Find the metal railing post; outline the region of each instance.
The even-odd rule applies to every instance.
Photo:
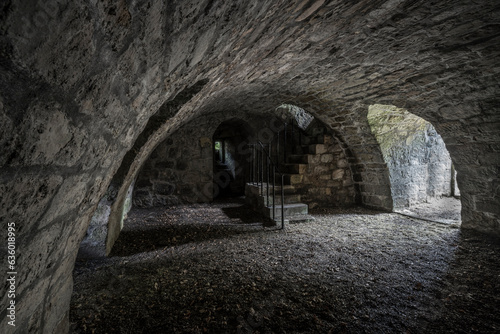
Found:
[[[252,145],[252,183],[255,184],[255,157],[256,159],[255,154],[255,145]]]
[[[284,193],[284,174],[281,174],[281,222],[282,224],[281,229],[284,229]]]
[[[269,167],[270,159],[269,154],[268,152],[266,159],[266,176],[267,174],[266,183],[266,206],[269,206]]]
[[[275,221],[275,212],[276,208],[275,203],[275,174],[276,172],[274,164],[272,167],[273,175],[273,191],[272,189],[273,197],[273,221]]]
[[[250,173],[249,173],[251,169],[250,168],[251,161],[249,160],[247,160],[247,162],[245,172],[245,179],[247,183],[250,183],[251,179]]]
[[[287,151],[286,153],[287,147],[287,142],[286,138],[287,130],[287,123],[285,123],[284,126],[284,139],[283,150],[284,154],[283,158],[284,158],[283,162],[286,163]]]
[[[261,181],[261,152],[259,148],[257,151],[258,158],[257,162],[258,176],[257,183],[259,184]]]
[[[261,146],[260,151],[260,160],[259,162],[260,176],[261,194],[264,195],[263,190],[263,173],[264,175],[263,167],[263,151]]]
[[[250,150],[249,171],[249,178],[250,178],[249,182],[252,183],[253,183],[253,171],[252,167],[253,161],[253,148],[250,144],[249,146]]]
[[[277,159],[276,160],[276,164],[279,164],[280,156],[280,132],[282,131],[278,131],[277,136],[276,153],[277,151],[276,155]]]

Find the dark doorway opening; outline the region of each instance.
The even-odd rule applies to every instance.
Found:
[[[246,176],[247,174],[248,144],[252,131],[247,123],[238,119],[231,119],[220,124],[213,136],[213,148],[214,194],[213,199],[225,197],[237,197],[244,196]]]

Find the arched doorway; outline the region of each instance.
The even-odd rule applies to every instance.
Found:
[[[371,105],[367,116],[371,129],[380,145],[384,160],[388,167],[390,175],[391,191],[395,212],[411,215],[436,221],[459,224],[460,220],[461,205],[459,199],[460,195],[456,180],[456,173],[449,153],[441,137],[430,123],[404,109],[388,105]]]
[[[238,119],[230,119],[220,124],[213,135],[213,168],[214,176],[213,180],[214,184],[214,199],[224,197],[235,197],[244,195],[245,190],[246,172],[249,151],[248,146],[252,132],[250,126],[242,120]]]

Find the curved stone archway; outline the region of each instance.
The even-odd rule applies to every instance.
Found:
[[[250,112],[216,111],[214,112],[201,112],[197,118],[189,121],[175,129],[163,127],[152,134],[129,165],[129,170],[122,183],[115,200],[110,209],[111,213],[107,222],[107,235],[106,254],[110,253],[114,242],[118,237],[123,225],[123,221],[127,210],[131,207],[125,204],[130,200],[135,206],[145,207],[169,205],[183,203],[209,202],[213,200],[214,185],[212,181],[213,169],[212,136],[221,122],[234,119],[235,115],[248,125],[249,132],[253,133],[255,128],[265,128],[266,124],[270,122],[270,116],[254,118]]]
[[[367,135],[366,106],[375,103],[398,105],[432,123],[445,142],[459,176],[457,180],[462,196],[462,227],[500,235],[499,155],[500,151],[498,107],[499,37],[496,19],[500,10],[495,2],[443,1],[437,4],[423,1],[364,1],[340,3],[336,1],[290,1],[216,2],[212,1],[90,2],[73,2],[63,5],[57,1],[23,3],[18,0],[10,0],[0,4],[0,117],[2,124],[0,131],[0,220],[16,224],[17,261],[16,328],[7,327],[6,310],[1,312],[1,327],[18,333],[37,332],[68,332],[68,308],[72,287],[71,273],[78,248],[93,214],[128,152],[132,149],[151,118],[165,103],[201,80],[209,80],[198,93],[182,103],[177,112],[156,131],[128,168],[131,180],[156,145],[190,121],[217,111],[250,111],[254,118],[267,114],[269,106],[291,103],[305,108],[338,133],[353,153],[352,162],[361,177],[358,181],[363,203],[377,207],[392,208],[387,172],[373,136]],[[8,297],[2,289],[1,305],[7,305]]]
[[[397,208],[409,207],[442,196],[454,196],[458,192],[454,184],[456,180],[450,157],[441,138],[432,125],[424,120],[411,114],[405,110],[394,106],[378,105],[372,105],[369,110],[368,119],[372,130],[381,146],[386,163],[390,166],[392,194]]]

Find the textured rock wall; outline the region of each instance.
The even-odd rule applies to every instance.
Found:
[[[294,139],[288,138],[289,148],[287,153],[297,155],[303,159],[299,164],[288,165],[288,172],[295,174],[291,176],[292,182],[301,196],[301,202],[308,204],[310,210],[319,207],[347,207],[359,203],[359,190],[355,185],[353,174],[353,169],[349,162],[349,148],[338,139],[322,124],[316,120],[310,123],[309,128],[300,134],[295,130]],[[291,132],[289,127],[288,132]]]
[[[183,125],[205,112],[239,110],[259,117],[269,111],[268,107],[286,103],[302,107],[327,124],[350,150],[355,185],[360,189],[362,203],[379,208],[392,208],[388,171],[366,119],[367,106],[376,103],[400,106],[432,123],[445,142],[457,171],[462,203],[462,227],[500,234],[500,172],[499,65],[498,5],[493,1],[447,0],[436,2],[406,0],[396,1],[269,1],[265,0],[230,2],[188,0],[137,2],[87,1],[76,2],[7,0],[0,3],[0,180],[0,221],[17,223],[17,327],[7,327],[5,308],[0,313],[0,327],[8,332],[67,332],[69,300],[72,288],[71,274],[77,250],[93,214],[125,157],[147,125],[148,121],[165,103],[177,101],[159,128],[151,133],[127,166],[115,208],[110,213],[110,219],[120,220],[127,192],[140,168],[156,146]],[[205,85],[185,99],[174,99],[178,94],[201,80]],[[3,284],[0,288],[1,305],[8,303]]]
[[[203,202],[208,202],[212,200],[213,192],[212,182],[213,178],[213,153],[212,130],[199,118],[178,130],[156,148],[144,165],[138,176],[133,195],[133,204],[139,207],[146,207],[170,205],[182,203]]]
[[[320,206],[332,207],[333,206],[344,207],[356,204],[356,191],[353,180],[352,170],[341,144],[334,137],[326,135],[323,144],[320,144],[315,154],[311,156],[311,160],[304,175],[304,179],[300,184],[308,190],[301,195],[302,202],[309,204],[310,209]]]
[[[242,138],[242,143],[251,143],[258,139],[265,141],[268,133],[273,133],[270,117],[256,117],[246,113],[231,111],[222,111],[200,116],[182,127],[157,146],[149,158],[144,164],[137,178],[135,190],[133,196],[133,203],[140,207],[161,206],[181,203],[208,202],[213,201],[214,193],[218,193],[218,186],[214,179],[213,137],[220,125],[228,121],[235,122],[235,120],[248,125],[249,135]],[[233,147],[231,151],[236,156],[237,151],[241,154],[249,153],[248,148],[242,145],[241,147]],[[239,166],[232,167],[244,176],[247,165],[243,164]]]
[[[335,135],[339,139],[344,150],[347,161],[351,168],[357,196],[362,197],[355,201],[361,203],[368,207],[392,212],[393,204],[391,193],[389,171],[385,162],[379,145],[370,129],[367,118],[368,106],[361,104],[355,104],[351,109],[345,110],[338,115],[329,119],[326,123],[333,130]]]
[[[402,109],[391,106],[375,105],[369,107],[368,121],[381,147],[384,158],[388,166],[390,173],[392,195],[395,208],[408,207],[420,203],[429,201],[433,198],[452,195],[452,166],[451,159],[443,141],[432,125],[424,120]]]
[[[159,145],[144,164],[137,178],[133,196],[133,204],[139,207],[148,207],[197,202],[210,202],[213,198],[214,190],[218,194],[217,178],[213,174],[218,172],[213,168],[213,140],[214,130],[225,120],[234,120],[235,113],[223,113],[214,113],[209,117],[200,117],[184,126]],[[347,147],[332,135],[320,136],[320,132],[311,133],[311,138],[303,137],[303,142],[321,137],[322,144],[310,146],[316,154],[310,154],[310,158],[304,169],[299,171],[302,176],[300,185],[303,201],[309,204],[311,208],[321,205],[332,206],[349,206],[356,202],[356,194],[351,169],[346,154]],[[240,115],[242,120],[251,128],[258,129],[256,133],[240,139],[237,143],[226,143],[226,160],[232,173],[237,172],[238,179],[243,182],[246,178],[246,173],[249,149],[241,143],[251,143],[257,138],[264,142],[271,137],[267,134],[276,133],[268,120],[264,121]],[[243,163],[236,164],[233,158],[238,156]],[[223,178],[219,181],[221,187],[225,185],[227,179]]]
[[[6,308],[2,307],[0,324],[1,332],[36,333],[67,332],[69,299],[72,291],[72,271],[78,246],[84,235],[91,217],[121,159],[148,117],[166,97],[155,78],[159,59],[153,55],[163,50],[162,43],[156,39],[160,22],[154,19],[155,9],[138,4],[129,8],[122,2],[112,16],[105,4],[45,2],[38,1],[16,2],[6,1],[1,4],[0,116],[2,120],[0,165],[2,182],[0,186],[0,222],[16,222],[17,263],[16,298],[16,327],[7,325]],[[3,284],[0,289],[1,305],[8,304]],[[144,38],[134,40],[132,31],[145,31]],[[152,25],[130,17],[135,17],[150,16]],[[144,59],[137,59],[137,54],[144,54]]]

